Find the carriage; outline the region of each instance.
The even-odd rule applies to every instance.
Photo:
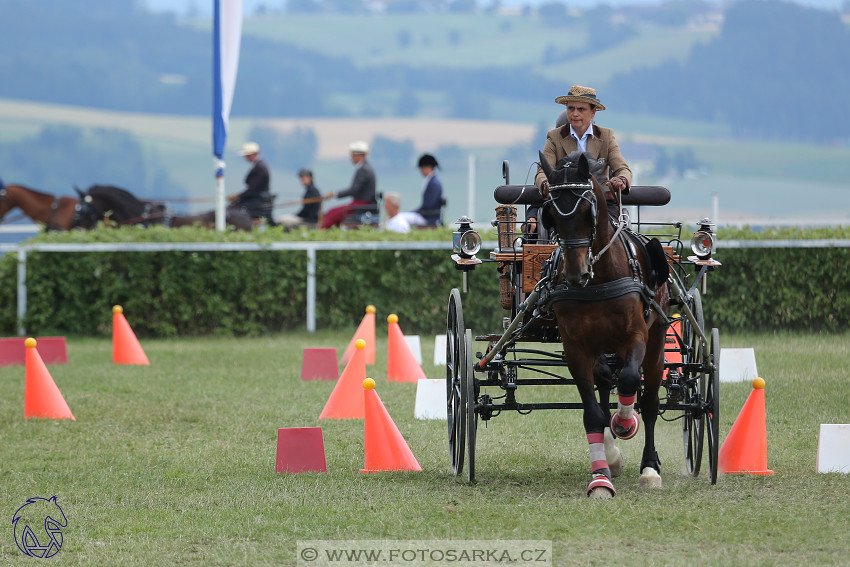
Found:
[[[590,217],[598,213],[593,193],[596,180],[592,175],[571,173],[545,200],[535,185],[510,185],[508,162],[503,163],[504,184],[495,189],[498,243],[486,259],[477,258],[482,243],[469,218],[462,216],[453,235],[453,261],[463,277],[463,292],[468,292],[468,272],[487,262],[496,266],[500,285],[500,303],[505,312],[502,329],[475,337],[465,325],[460,289],[452,289],[448,300],[446,366],[448,441],[453,472],[474,482],[478,425],[508,411],[525,414],[544,409],[585,409],[585,428],[590,420],[585,397],[581,402],[560,401],[526,402],[521,395],[524,386],[582,385],[576,379],[584,379],[572,341],[578,342],[570,327],[589,324],[580,313],[596,313],[605,303],[640,294],[634,283],[651,262],[646,248],[630,256],[629,264],[645,268],[608,283],[564,284],[561,268],[572,248],[588,247],[587,257],[598,259],[607,254],[591,228],[588,240],[561,233],[570,229],[557,226],[554,236],[541,241],[524,233],[516,210],[553,202],[553,215]],[[657,386],[649,387],[644,371],[657,366],[643,359],[633,412],[643,414],[647,438],[641,469],[652,464],[654,417],[681,424],[686,470],[696,478],[703,469],[703,452],[707,449],[708,480],[715,485],[718,471],[719,413],[719,330],[705,328],[702,300],[707,274],[721,265],[712,256],[716,242],[709,219],[702,220],[686,251],[682,237],[683,223],[640,222],[640,207],[665,205],[671,199],[668,189],[657,186],[634,186],[622,199],[621,211],[631,205],[633,220],[622,214],[618,222],[602,220],[601,225],[627,225],[612,235],[613,248],[641,248],[631,243],[636,234],[643,242],[654,240],[660,244],[664,281],[659,284],[658,295],[636,299],[646,321],[651,310],[663,338],[663,366],[651,373],[663,373]],[[593,475],[587,495],[613,496],[615,492],[610,480],[619,473],[610,450],[616,435],[610,434],[615,421],[605,422],[604,437],[588,428]],[[592,393],[608,420],[621,402],[609,402],[609,393],[617,390],[627,365],[615,351],[594,356]],[[609,218],[603,202],[599,218]],[[661,287],[669,300],[662,308]],[[563,174],[546,171],[550,180]],[[604,445],[605,457],[599,456]]]

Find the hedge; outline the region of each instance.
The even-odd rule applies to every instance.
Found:
[[[251,335],[306,328],[306,252],[260,251],[255,252],[127,252],[65,253],[29,252],[27,263],[28,304],[25,326],[29,335],[108,335],[111,331],[111,306],[121,303],[137,335],[145,337],[168,337],[194,335]],[[848,289],[849,248],[725,249],[721,248],[716,257],[724,266],[709,275],[703,303],[707,326],[717,326],[724,332],[792,330],[838,332],[850,329],[850,300],[844,290]],[[367,304],[375,305],[380,318],[395,312],[405,333],[435,334],[445,332],[445,308],[451,287],[460,287],[461,278],[447,251],[317,251],[317,328],[352,329],[359,321]],[[315,237],[272,232],[260,236],[226,232],[211,236],[206,229],[148,231],[99,229],[91,234],[68,233],[38,236],[35,241],[86,242],[102,240],[161,241],[280,239],[307,239]],[[462,296],[466,325],[478,332],[499,332],[505,312],[500,306],[496,264],[485,263],[470,274],[470,293]],[[0,332],[7,337],[16,333],[16,257],[8,253],[0,259]],[[332,238],[386,238],[382,235],[357,231],[358,235],[331,233]],[[450,238],[449,230],[431,232],[426,238]]]

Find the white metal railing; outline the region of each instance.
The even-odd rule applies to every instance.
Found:
[[[41,225],[33,223],[31,224],[0,224],[0,234],[18,234],[23,235],[36,234],[40,232],[42,228]]]
[[[316,332],[315,314],[316,308],[316,251],[349,250],[362,251],[397,250],[450,250],[452,246],[451,242],[432,241],[428,242],[371,241],[351,242],[345,241],[317,242],[275,242],[267,243],[247,242],[225,243],[202,242],[196,243],[79,243],[0,244],[0,252],[16,252],[18,261],[17,278],[17,312],[19,337],[27,333],[23,325],[27,306],[26,267],[28,252],[76,253],[83,252],[164,252],[174,251],[207,252],[278,251],[298,251],[307,253],[307,266],[306,315],[308,332]],[[496,246],[496,241],[484,243],[492,247]]]
[[[226,243],[201,242],[189,243],[72,243],[0,244],[0,252],[16,252],[18,261],[17,280],[17,311],[19,336],[24,336],[26,332],[23,323],[26,313],[27,301],[26,272],[27,256],[29,252],[75,253],[82,252],[155,252],[181,251],[210,252],[270,251],[301,251],[307,254],[307,272],[306,309],[307,331],[313,333],[316,329],[315,313],[316,307],[316,252],[340,250],[365,251],[394,250],[410,251],[415,250],[451,250],[451,242],[347,241],[312,241],[308,242],[276,242],[264,243],[248,242]],[[717,248],[850,248],[850,240],[836,239],[802,240],[730,240],[718,241]],[[492,249],[499,245],[495,240],[482,243],[482,250]]]

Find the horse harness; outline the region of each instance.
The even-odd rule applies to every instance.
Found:
[[[624,222],[616,222],[608,217],[613,226],[617,226],[617,232],[599,254],[593,255],[587,239],[562,239],[558,236],[558,246],[547,260],[543,264],[538,288],[540,292],[538,308],[547,312],[552,304],[563,301],[597,302],[616,298],[632,293],[638,293],[644,302],[644,319],[648,321],[652,311],[664,315],[664,311],[655,300],[656,292],[647,284],[643,269],[638,259],[637,248],[639,248],[649,264],[651,256],[643,242],[643,236],[624,227]],[[571,287],[564,283],[557,283],[557,277],[565,248],[588,246],[590,261],[595,262],[615,241],[619,241],[626,253],[632,275],[607,282],[579,287]],[[592,243],[596,227],[594,222],[590,239]]]

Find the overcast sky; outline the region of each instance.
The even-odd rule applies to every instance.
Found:
[[[167,11],[185,14],[191,10],[201,14],[211,15],[212,0],[143,0],[149,8],[156,11]],[[653,4],[660,4],[663,0],[569,0],[565,2],[571,6],[586,7],[604,3],[610,6]],[[243,6],[246,14],[253,14],[258,6],[264,6],[275,9],[280,8],[283,4],[283,0],[243,0]],[[839,9],[843,4],[844,0],[793,0],[799,4],[827,9]],[[554,0],[502,0],[501,4],[506,7],[530,5],[534,6],[546,2],[550,2]],[[479,0],[480,5],[489,5],[491,0]]]

